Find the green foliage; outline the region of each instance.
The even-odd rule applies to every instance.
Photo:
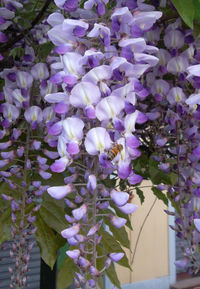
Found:
[[[200,1],[198,0],[172,0],[172,2],[176,8],[179,14],[185,23],[192,29],[194,28],[196,31],[196,26],[198,26],[200,24],[196,22],[199,21],[200,21]],[[199,30],[198,31],[199,33]],[[196,32],[197,34],[197,31]]]
[[[149,178],[149,172],[148,174],[149,164],[149,159],[145,153],[141,153],[143,154],[138,158],[135,161],[134,159],[133,166],[134,172],[140,175],[144,178]]]
[[[66,252],[69,248],[69,244],[68,243],[64,243],[66,244],[61,248],[60,247],[58,260],[57,262],[58,270],[60,269],[62,264],[66,258]]]
[[[11,227],[12,223],[11,216],[11,210],[12,209],[8,208],[0,215],[0,245],[4,242],[10,240],[11,240]]]
[[[40,214],[45,222],[49,224],[50,228],[60,234],[61,231],[66,228],[67,224],[65,219],[64,216],[64,203],[61,201],[56,200],[52,198],[47,194],[45,194],[45,198],[40,209]]]
[[[101,230],[102,240],[102,242],[103,250],[104,248],[107,253],[113,252],[118,253],[118,252],[122,252],[124,253],[124,257],[118,262],[118,264],[131,270],[132,270],[129,264],[128,258],[127,257],[119,242],[117,241],[116,241],[115,237],[110,234],[106,231],[105,230]]]
[[[109,188],[111,188],[111,189],[115,187],[116,185],[116,183],[117,179],[115,178],[110,178],[110,176],[108,177],[104,180],[103,179],[102,183]]]
[[[116,272],[113,262],[110,267],[106,270],[106,274],[114,286],[118,287],[117,288],[121,289],[120,282],[116,273]]]
[[[16,47],[10,50],[12,51],[9,52],[9,56],[11,56],[15,59],[16,58],[20,58],[21,59],[24,55],[24,49],[20,47]]]
[[[193,1],[191,0],[172,0],[172,2],[176,8],[178,12],[184,21],[189,27],[193,29],[193,22],[195,13],[194,8]]]
[[[163,201],[166,206],[168,206],[168,199],[164,193],[157,188],[155,187],[153,187],[151,188],[155,196],[159,199]]]
[[[100,289],[104,289],[104,280],[103,276],[100,276],[98,279],[98,284],[100,288]]]
[[[149,160],[149,177],[153,184],[159,184],[161,183],[173,185],[175,184],[177,178],[175,174],[171,173],[165,173],[158,168],[158,162],[157,162],[151,157]]]
[[[198,0],[193,0],[194,10],[195,14],[194,18],[196,21],[200,21],[200,1]]]
[[[53,43],[51,42],[47,42],[43,44],[41,44],[38,48],[38,49],[37,53],[38,57],[42,62],[46,60],[46,58],[50,53],[54,47]]]
[[[145,198],[142,190],[136,187],[136,193],[138,196],[140,200],[141,204],[143,203]]]
[[[66,258],[62,264],[58,273],[57,280],[57,288],[61,289],[65,289],[72,284],[75,276],[75,272],[77,272],[77,268],[74,263],[72,259],[68,257],[66,257]]]
[[[117,276],[114,264],[112,263],[110,267],[106,270],[106,274],[110,280],[117,288],[121,288],[120,285],[120,283]],[[97,268],[100,272],[104,267],[105,262],[107,258],[106,256],[102,258],[98,258],[96,262],[97,262]],[[101,243],[101,247],[100,245],[97,245],[97,250],[98,256],[102,256],[105,255],[104,245],[103,247]],[[102,276],[99,281],[99,283],[100,289],[104,289],[104,284]],[[106,233],[108,234],[107,231]]]
[[[36,235],[35,233],[36,239],[36,241],[40,249],[40,254],[45,263],[52,269],[56,261],[57,255],[57,251],[60,247],[61,246],[61,242],[57,242],[61,240],[59,240],[55,233],[48,225],[44,220],[40,214],[40,212],[37,213],[37,218],[35,224],[37,228]]]
[[[130,243],[128,235],[124,227],[120,228],[117,228],[113,226],[110,222],[106,216],[104,219],[104,223],[109,226],[109,229],[112,233],[115,239],[123,246],[129,249],[130,247]]]

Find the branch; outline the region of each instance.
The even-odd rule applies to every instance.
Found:
[[[23,33],[22,33],[18,35],[13,39],[12,39],[5,44],[5,45],[0,48],[0,53],[2,53],[6,51],[11,48],[14,44],[21,40],[24,36],[24,34],[28,34],[33,27],[41,20],[44,15],[45,12],[52,1],[53,0],[46,0],[46,1],[42,9],[41,10],[32,22],[30,28],[24,30]]]

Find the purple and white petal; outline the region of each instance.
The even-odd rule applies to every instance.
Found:
[[[105,128],[101,127],[97,127],[95,128],[91,128],[93,129],[89,130],[86,136],[85,143],[85,147],[87,152],[91,155],[96,155],[100,152],[103,152],[104,150],[108,150],[111,146],[112,141],[111,140],[109,135]]]
[[[73,191],[73,186],[70,184],[63,186],[56,186],[48,188],[47,191],[51,196],[52,197],[58,200],[59,200],[65,197]]]
[[[109,255],[110,259],[114,262],[118,262],[119,261],[124,257],[124,253],[110,253]]]
[[[98,86],[92,83],[88,82],[81,82],[74,86],[74,87],[71,92],[70,98],[70,102],[72,106],[77,107],[84,108],[85,106],[89,106],[89,105],[98,103],[99,100],[101,96],[101,94]]]
[[[77,259],[80,255],[80,250],[76,249],[74,250],[70,250],[66,251],[66,256],[67,254],[70,258],[74,259]]]
[[[127,220],[123,218],[111,215],[110,216],[110,220],[113,225],[117,228],[121,228],[122,227],[126,224]]]
[[[99,102],[96,107],[96,114],[97,118],[101,121],[115,118],[124,108],[125,107],[125,103],[123,99],[119,97],[111,95],[111,96],[106,97]]]
[[[126,205],[119,207],[120,211],[124,212],[123,213],[128,215],[131,214],[137,210],[138,206],[134,204],[130,203],[127,203]]]
[[[85,215],[87,211],[87,205],[85,204],[84,203],[81,207],[76,209],[72,210],[72,214],[73,214],[75,220],[78,221],[82,219]]]
[[[79,224],[77,224],[69,228],[62,231],[61,232],[62,237],[68,239],[73,237],[79,233],[81,225]]]
[[[118,207],[123,206],[128,202],[129,198],[129,194],[127,193],[114,190],[112,190],[110,194],[111,198]]]

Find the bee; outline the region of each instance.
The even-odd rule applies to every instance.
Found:
[[[129,193],[129,198],[128,203],[132,203],[131,202],[134,197],[133,193],[131,193],[133,192]]]
[[[110,150],[107,155],[107,159],[111,161],[115,158],[118,154],[119,153],[122,151],[123,147],[121,144],[117,144],[111,149]]]

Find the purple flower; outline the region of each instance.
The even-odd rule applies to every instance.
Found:
[[[56,12],[51,14],[50,14],[48,18],[47,17],[47,22],[53,27],[57,25],[62,24],[64,20],[64,16],[60,13]]]
[[[131,13],[127,7],[122,7],[124,8],[117,8],[111,16],[112,22],[112,27],[115,32],[118,32],[120,30],[120,26],[126,24],[130,23],[133,19],[133,17]]]
[[[179,74],[186,71],[186,70],[189,65],[187,58],[181,55],[180,56],[174,57],[168,62],[167,67],[168,72],[177,75],[175,74]]]
[[[109,28],[104,26],[100,24],[95,23],[93,29],[89,32],[87,36],[90,37],[99,37],[100,41],[107,47],[110,46],[110,30]]]
[[[93,9],[91,8],[95,5],[98,15],[100,15],[100,16],[105,14],[105,4],[107,4],[109,0],[87,0],[84,4],[84,8],[87,9]]]
[[[119,208],[121,212],[122,211],[123,213],[128,215],[131,214],[137,210],[138,206],[134,204],[130,203],[125,204],[124,206],[120,206]]]
[[[124,122],[125,130],[126,134],[129,135],[134,131],[135,131],[135,124],[137,120],[138,116],[138,111],[135,111],[134,113],[126,115]]]
[[[90,266],[90,272],[92,276],[99,277],[100,276],[100,272],[98,271],[96,267],[92,266]]]
[[[68,228],[69,229],[66,229],[62,231],[61,232],[62,237],[66,239],[72,238],[73,237],[78,234],[78,233],[80,230],[80,224],[77,224],[73,226]]]
[[[142,182],[143,178],[139,175],[138,175],[133,172],[132,171],[128,178],[128,182],[132,185],[134,185]]]
[[[63,186],[57,186],[48,188],[47,191],[53,198],[58,199],[58,200],[63,198],[73,191],[73,186],[70,184]]]
[[[83,132],[84,124],[82,120],[78,118],[74,117],[70,117],[66,119],[62,122],[63,132],[63,137],[65,138],[66,142],[78,142],[82,140],[83,136]]]
[[[9,103],[3,103],[1,106],[4,118],[8,120],[11,123],[15,121],[19,117],[20,111],[17,107]]]
[[[110,259],[114,262],[118,262],[119,261],[124,257],[124,253],[110,253],[109,255]]]
[[[86,136],[85,143],[85,147],[87,152],[91,155],[96,155],[100,152],[104,152],[102,151],[107,150],[111,147],[111,140],[109,135],[105,128],[101,127],[97,127],[95,128],[91,128],[93,129],[89,130]]]
[[[164,37],[164,42],[166,47],[169,48],[177,48],[177,49],[181,48],[184,44],[184,36],[182,32],[178,30],[171,30],[167,32]]]
[[[175,265],[180,268],[185,268],[188,263],[189,260],[185,258],[186,259],[181,259],[174,262]]]
[[[96,107],[96,114],[97,118],[101,121],[115,118],[124,108],[125,104],[124,100],[122,98],[115,96],[111,95],[107,97],[106,97],[99,102]]]
[[[80,255],[80,250],[76,249],[74,250],[70,250],[66,251],[66,253],[69,257],[73,259],[77,259]]]
[[[118,207],[119,205],[119,207],[124,205],[128,202],[129,198],[129,194],[124,192],[119,192],[115,190],[112,190],[110,194],[111,198]]]
[[[41,108],[37,106],[32,106],[26,110],[24,114],[24,116],[27,122],[32,123],[41,123],[43,119],[42,112]]]
[[[96,189],[97,183],[96,176],[94,175],[89,175],[88,180],[87,187],[89,191],[94,191]]]
[[[126,224],[127,220],[123,218],[111,215],[110,214],[110,218],[109,216],[111,222],[116,228],[120,228],[124,226]]]
[[[16,80],[18,87],[23,88],[29,88],[31,87],[33,82],[33,78],[31,74],[27,72],[23,71],[19,71],[19,69],[16,74]]]
[[[39,80],[47,79],[49,77],[49,73],[47,65],[44,63],[38,63],[32,67],[31,72],[31,73],[34,78],[34,79]]]
[[[100,220],[97,224],[91,227],[87,235],[87,236],[91,236],[95,234],[100,228],[102,223],[102,220]]]
[[[89,26],[88,23],[85,22],[80,20],[69,19],[65,19],[63,23],[63,30],[67,33],[74,35],[76,37],[81,37],[85,36],[87,30]],[[72,60],[73,62],[73,59]]]
[[[6,35],[2,32],[0,30],[0,43],[4,43],[8,41],[8,39]]]
[[[78,221],[82,219],[85,215],[87,212],[87,205],[85,204],[84,203],[81,207],[76,209],[72,210],[72,214],[73,214],[75,220]]]
[[[86,259],[84,257],[80,257],[78,260],[79,265],[85,269],[90,266],[90,262]]]
[[[70,104],[75,107],[77,107],[84,108],[84,107],[89,105],[98,103],[99,100],[101,95],[100,96],[100,91],[98,87],[94,84],[89,82],[81,82],[74,86],[74,87],[71,92],[70,99]]]
[[[78,7],[78,0],[54,0],[55,3],[59,8],[64,9],[68,12],[70,12],[75,11]]]
[[[200,219],[194,219],[194,223],[195,227],[200,234]]]

